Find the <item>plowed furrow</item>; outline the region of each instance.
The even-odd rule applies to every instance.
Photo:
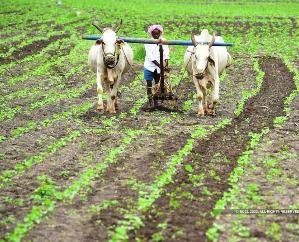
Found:
[[[235,166],[238,158],[245,149],[248,144],[251,133],[260,133],[264,127],[273,128],[273,119],[277,116],[284,115],[284,100],[295,88],[292,75],[288,71],[286,67],[280,60],[273,58],[263,58],[260,62],[262,68],[266,74],[259,94],[252,98],[248,101],[242,114],[238,117],[234,118],[231,124],[222,130],[212,134],[207,141],[198,141],[191,154],[185,162],[192,165],[194,169],[193,174],[207,174],[213,169],[220,178],[216,180],[206,175],[201,186],[193,186],[188,179],[189,175],[183,168],[177,173],[175,182],[168,186],[163,196],[155,204],[162,212],[163,216],[157,216],[153,210],[147,214],[145,225],[138,235],[141,237],[148,237],[159,231],[156,225],[167,220],[169,228],[165,230],[165,237],[169,239],[178,227],[184,231],[183,236],[178,239],[191,241],[206,240],[205,233],[213,222],[213,218],[210,213],[214,207],[216,201],[222,197],[223,192],[229,188],[228,178]],[[177,187],[181,187],[184,191],[192,193],[196,199],[181,199],[179,208],[175,210],[169,206],[170,198],[164,195],[174,191]],[[215,162],[215,157],[216,153],[218,157],[226,158],[228,162],[223,161]],[[207,189],[211,193],[207,196]]]

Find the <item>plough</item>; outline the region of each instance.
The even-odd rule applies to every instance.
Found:
[[[191,46],[193,45],[192,41],[178,40],[160,40],[162,39],[157,40],[153,39],[138,38],[122,37],[118,37],[125,42],[130,43],[153,44],[159,44],[160,60],[160,79],[157,84],[153,86],[152,91],[153,98],[156,102],[161,101],[162,103],[166,100],[172,101],[175,104],[173,105],[177,110],[178,106],[178,98],[173,92],[169,78],[169,71],[166,71],[163,65],[163,50],[162,45],[172,45]],[[90,40],[97,40],[101,39],[101,36],[84,36],[83,39]],[[212,46],[232,46],[232,43],[219,43],[215,42]]]

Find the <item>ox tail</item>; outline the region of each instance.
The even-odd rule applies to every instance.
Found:
[[[125,43],[121,50],[121,54],[122,54],[124,58],[125,66],[123,73],[127,72],[131,67],[134,70],[132,66],[133,64],[133,60],[134,56],[132,48],[126,43]]]
[[[231,55],[227,52],[227,63],[226,67],[229,67],[232,63],[232,59]]]

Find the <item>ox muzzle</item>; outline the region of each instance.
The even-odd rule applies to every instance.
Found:
[[[115,64],[116,59],[115,55],[116,54],[108,53],[104,55],[104,61],[106,65],[111,66]]]

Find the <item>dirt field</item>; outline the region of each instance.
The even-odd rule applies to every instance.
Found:
[[[5,241],[209,241],[295,241],[299,239],[298,214],[238,214],[235,209],[290,209],[297,212],[299,199],[298,178],[299,171],[298,158],[299,145],[298,134],[299,117],[298,82],[298,59],[283,59],[280,54],[258,51],[252,54],[237,48],[232,51],[233,63],[220,78],[220,99],[215,116],[198,117],[196,113],[195,86],[179,64],[184,49],[173,47],[174,56],[171,64],[171,78],[176,94],[179,98],[179,109],[175,111],[160,110],[150,111],[146,109],[146,92],[142,77],[142,61],[137,61],[121,81],[118,112],[114,115],[99,113],[96,107],[96,89],[95,74],[90,71],[86,63],[88,50],[91,44],[78,39],[79,35],[89,32],[88,22],[90,17],[83,14],[73,17],[64,17],[71,8],[66,4],[57,12],[50,10],[42,15],[44,20],[24,14],[28,9],[18,2],[13,12],[6,4],[0,15],[6,18],[0,29],[1,73],[0,154],[0,237]],[[219,32],[226,30],[227,35],[252,36],[263,27],[275,32],[288,21],[287,36],[295,42],[298,34],[297,18],[289,17],[252,21],[236,16],[236,20],[202,21]],[[197,26],[198,21],[182,20],[179,26],[189,35],[189,26]],[[163,25],[169,31],[178,31],[175,21],[165,19]],[[12,31],[9,22],[17,15],[17,22],[23,22],[24,26]],[[16,40],[15,46],[10,45],[10,40]],[[140,47],[134,47],[134,51],[138,52]],[[46,33],[51,25],[51,33]],[[36,37],[43,34],[44,38]]]

